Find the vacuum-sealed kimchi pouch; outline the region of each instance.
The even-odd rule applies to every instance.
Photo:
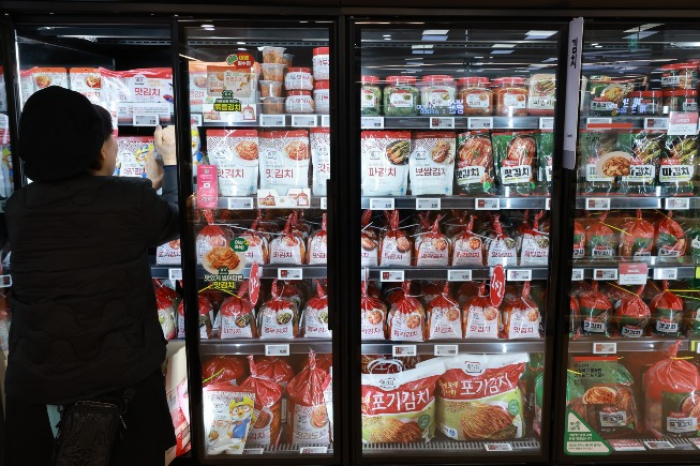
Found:
[[[646,332],[646,328],[651,317],[651,313],[647,304],[642,300],[641,295],[645,286],[642,286],[634,292],[629,292],[623,293],[622,299],[616,303],[615,311],[618,332],[622,337],[633,339],[641,338]]]
[[[593,335],[610,337],[610,320],[612,312],[612,306],[606,295],[603,294],[598,291],[598,281],[592,282],[592,290],[583,291],[580,295],[580,306],[583,335]]]
[[[495,184],[494,161],[491,137],[488,130],[477,130],[457,134],[457,162],[456,181],[461,193],[466,194],[495,194]]]
[[[611,258],[615,256],[618,246],[617,236],[609,225],[605,223],[608,213],[604,211],[599,217],[598,221],[589,225],[586,231],[586,254],[590,259],[603,258]]]
[[[213,251],[215,252],[230,249],[229,244],[233,237],[233,233],[228,227],[220,225],[214,225],[215,222],[212,210],[204,210],[202,213],[206,220],[207,225],[201,229],[197,235],[196,242],[197,260],[199,264],[202,264],[206,256]]]
[[[482,238],[473,232],[475,216],[471,215],[468,223],[461,233],[460,233],[453,238],[452,266],[465,266],[469,265],[484,266],[484,248]]]
[[[511,340],[518,339],[539,338],[539,329],[540,313],[537,304],[530,298],[530,282],[524,282],[521,296],[514,299],[504,301],[501,313],[503,329],[502,330],[502,337]]]
[[[430,231],[419,236],[420,242],[416,241],[416,266],[440,266],[445,267],[449,265],[450,251],[450,241],[445,235],[441,233],[439,223],[442,217],[438,216],[435,220]]]
[[[553,131],[542,130],[536,134],[537,146],[538,182],[541,192],[546,193],[551,193],[552,187],[552,175],[554,144],[554,135]]]
[[[415,133],[413,143],[414,147],[409,160],[411,194],[416,195],[452,195],[454,178],[455,145],[455,133],[449,132],[434,131],[426,132],[420,131]]]
[[[473,354],[461,355],[445,359],[445,372],[438,380],[436,389],[438,430],[448,437],[457,440],[483,440],[500,441],[523,437],[526,431],[523,412],[524,402],[519,384],[529,358],[525,352],[499,355],[485,355]]]
[[[580,259],[584,258],[585,254],[586,246],[586,232],[583,226],[580,222],[576,221],[574,224],[573,252],[572,257],[574,259]]]
[[[269,189],[276,190],[278,195],[285,197],[290,189],[309,189],[309,168],[311,155],[309,145],[309,136],[307,130],[297,129],[288,131],[263,131],[259,133],[260,189]]]
[[[399,211],[395,210],[388,212],[389,221],[388,230],[380,242],[380,266],[411,266],[411,261],[412,242],[403,230],[399,229]]]
[[[255,338],[257,335],[255,313],[253,304],[245,297],[248,292],[249,281],[245,281],[241,287],[237,295],[230,296],[223,301],[219,311],[221,318],[221,339],[244,338]]]
[[[694,183],[698,177],[696,166],[700,162],[699,153],[700,137],[696,135],[674,136],[666,136],[665,149],[661,154],[658,179],[661,189],[661,193],[666,196],[683,195],[692,195],[694,191]]]
[[[264,303],[261,307],[258,313],[258,321],[259,335],[261,339],[293,339],[297,337],[299,329],[298,324],[298,308],[293,302],[280,296],[281,294],[278,288],[277,279],[272,284],[271,294],[272,298]]]
[[[632,155],[628,162],[628,168],[620,179],[619,192],[632,195],[645,195],[649,196],[655,194],[656,167],[658,167],[662,154],[665,150],[664,141],[665,135],[660,133],[639,132],[639,133],[619,134],[619,144],[624,151]]]
[[[203,414],[205,421],[204,431],[206,438],[206,455],[217,455],[222,453],[231,454],[243,454],[250,429],[256,421],[254,410],[254,402],[255,396],[253,392],[247,390],[243,390],[228,384],[214,384],[203,388]]]
[[[204,296],[198,296],[199,318],[199,323],[200,339],[210,339],[212,335],[214,315],[214,310],[211,302]],[[181,301],[178,307],[178,338],[185,338],[185,326],[184,301]]]
[[[368,295],[368,287],[367,282],[363,281],[362,286],[362,294],[360,306],[361,310],[361,338],[363,341],[368,340],[385,340],[385,328],[387,313],[386,307],[381,300]]]
[[[523,232],[520,253],[521,258],[520,265],[540,265],[545,266],[548,264],[549,252],[549,234],[540,229],[540,221],[544,215],[544,211],[540,211],[535,217],[533,226]]]
[[[420,302],[410,295],[410,291],[411,281],[403,282],[403,295],[397,302],[392,304],[389,312],[387,330],[389,340],[394,341],[421,342],[426,340],[426,317],[424,309]]]
[[[295,214],[291,213],[287,220],[282,234],[273,239],[270,244],[270,264],[278,264],[301,265],[304,263],[305,253],[305,248],[303,239],[297,236],[292,233],[292,224],[295,219]]]
[[[616,132],[580,130],[579,135],[579,142],[578,146],[580,161],[578,165],[583,172],[579,177],[583,183],[583,194],[607,194],[614,191],[616,177],[622,176],[622,171],[617,168],[617,162],[623,165],[626,160],[628,165],[629,155],[623,152],[617,151],[618,142]]]
[[[446,282],[442,294],[436,297],[428,304],[426,316],[428,328],[428,340],[462,339],[461,313],[459,304],[449,296],[449,284]]]
[[[294,377],[294,371],[285,358],[278,357],[256,356],[254,359],[258,376],[264,378],[275,381],[280,384],[283,388],[287,386],[288,382]]]
[[[260,231],[258,229],[262,220],[261,210],[257,212],[259,213],[249,229],[242,232],[238,236],[247,242],[247,250],[243,253],[247,264],[257,263],[261,265],[269,264],[269,244],[267,235]]]
[[[251,446],[262,447],[277,445],[280,437],[281,427],[281,417],[283,387],[275,381],[259,376],[253,355],[248,356],[250,376],[239,385],[240,389],[252,391],[255,395],[254,408],[256,419],[255,423],[251,426],[247,444]]]
[[[700,290],[689,286],[683,281],[684,289],[681,295],[684,302],[684,326],[686,331],[686,335],[690,337],[700,335]]]
[[[214,130],[208,129],[206,133],[208,158],[211,164],[217,166],[219,194],[223,196],[248,196],[257,193],[258,175],[258,133],[256,129]]]
[[[435,401],[434,394],[437,380],[444,373],[444,365],[441,357],[417,364],[416,368],[389,374],[363,374],[361,379],[362,425],[362,442],[367,444],[429,442],[435,435]]]
[[[462,331],[465,339],[494,339],[498,338],[500,320],[500,312],[498,308],[492,304],[489,294],[486,290],[485,283],[482,282],[479,286],[478,294],[466,301],[462,308]]]
[[[579,305],[577,298],[571,296],[570,299],[569,326],[569,338],[574,340],[579,338],[581,334],[581,319]]]
[[[308,258],[307,263],[311,265],[327,264],[327,214],[323,213],[322,217],[320,229],[311,235],[308,242]]]
[[[686,245],[686,241],[685,234],[682,228],[677,222],[672,219],[673,215],[673,211],[669,211],[667,215],[656,224],[655,239],[654,244],[658,256],[663,257],[679,257],[685,255]]]
[[[537,149],[534,131],[493,131],[492,140],[496,171],[496,179],[504,190],[503,195],[531,195],[536,187],[536,175]]]
[[[579,372],[567,369],[566,402],[566,407],[567,411],[572,411],[581,417],[582,419],[585,418],[586,410],[582,400],[585,391],[581,382],[581,376]]]
[[[329,319],[328,299],[326,292],[321,284],[317,284],[317,296],[310,299],[306,302],[301,318],[301,336],[308,338],[331,338],[331,333],[328,327]]]
[[[646,372],[643,380],[645,399],[645,429],[656,437],[696,438],[699,434],[698,427],[698,418],[700,414],[700,377],[697,366],[691,362],[677,356],[681,342],[679,341],[669,348],[668,357],[652,365]]]
[[[177,328],[174,304],[171,299],[162,293],[156,292],[156,298],[158,317],[165,340],[171,340],[177,337]],[[0,333],[2,326],[0,322]],[[8,341],[5,338],[4,341]]]
[[[684,304],[682,299],[668,289],[669,288],[668,281],[663,280],[663,291],[654,297],[649,304],[651,311],[652,318],[651,333],[664,336],[681,336],[684,308]]]
[[[372,211],[366,209],[363,213],[361,223],[362,227],[361,234],[361,265],[365,267],[369,266],[374,267],[378,266],[379,248],[379,240],[374,230],[371,225],[371,219]]]
[[[324,400],[324,393],[331,381],[330,375],[316,366],[316,356],[314,351],[309,352],[309,367],[303,370],[290,381],[286,388],[289,397],[288,408],[288,416],[287,441],[294,445],[324,445],[330,443],[330,434],[328,413]]]
[[[517,266],[518,259],[517,254],[516,243],[514,239],[506,235],[500,221],[500,214],[494,214],[492,220],[492,225],[494,236],[488,243],[488,261],[487,265],[492,266],[498,265],[509,266]]]
[[[361,164],[362,178],[361,187],[363,196],[400,196],[407,194],[408,165],[411,152],[411,131],[362,131],[361,136]]]
[[[620,234],[620,256],[651,256],[654,239],[654,226],[649,222],[643,219],[641,209],[638,208],[636,218],[625,223]]]
[[[202,363],[202,384],[205,386],[212,384],[224,383],[236,386],[242,382],[248,374],[246,367],[245,359],[237,356],[224,355],[220,356],[212,356],[204,357]]]

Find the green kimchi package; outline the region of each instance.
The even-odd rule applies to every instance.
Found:
[[[625,223],[620,234],[620,256],[650,256],[652,251],[654,236],[654,226],[649,222],[643,219],[641,209],[638,208],[636,218],[630,220]]]
[[[461,193],[466,194],[495,194],[494,171],[494,161],[491,137],[488,130],[477,130],[457,134],[457,164],[456,181]]]
[[[413,143],[413,150],[409,161],[411,194],[416,195],[452,195],[454,175],[455,149],[455,133],[434,131],[426,132],[415,132]]]
[[[581,380],[581,374],[578,372],[567,368],[566,403],[566,409],[574,412],[584,419],[585,415],[585,408],[582,400],[585,390],[583,387]]]
[[[416,368],[392,374],[362,374],[361,379],[362,441],[369,444],[380,443],[395,443],[428,442],[435,436],[435,388],[437,380],[444,373],[444,363],[440,357],[416,365]]]
[[[552,174],[553,147],[554,145],[554,135],[552,131],[541,131],[536,134],[537,145],[538,181],[544,192],[551,192]]]
[[[631,154],[631,158],[627,161],[627,168],[623,170],[623,175],[620,179],[619,192],[634,195],[653,195],[655,191],[656,169],[665,150],[664,141],[665,135],[660,133],[639,132],[637,133],[624,133],[619,135],[619,145],[625,153]]]
[[[669,349],[668,358],[661,360],[650,367],[645,374],[644,378],[645,408],[645,429],[657,438],[668,437],[693,438],[700,435],[698,428],[698,419],[700,415],[700,377],[697,366],[682,358],[676,357],[681,342],[679,341]]]
[[[523,399],[519,384],[529,358],[526,353],[497,354],[496,355],[466,354],[444,359],[445,371],[438,381],[436,393],[437,403],[437,420],[438,430],[448,437],[457,440],[488,440],[499,441],[523,437],[525,430],[523,415]]]
[[[573,251],[572,256],[573,259],[580,259],[584,258],[585,254],[586,240],[586,231],[583,226],[580,222],[576,221],[574,225]]]
[[[653,334],[665,336],[681,336],[684,308],[683,300],[669,290],[668,281],[663,280],[663,291],[654,297],[650,303],[650,307],[652,314],[652,322],[651,331]]]
[[[617,250],[618,238],[611,226],[605,223],[608,212],[603,212],[600,216],[598,221],[591,223],[586,230],[586,254],[590,259],[603,258],[610,258],[615,256]]]
[[[544,378],[544,372],[537,375],[535,382],[535,403],[533,425],[533,429],[535,433],[539,436],[541,436],[542,426],[542,411],[544,404],[543,394]]]
[[[584,291],[580,294],[580,309],[583,335],[592,335],[610,337],[610,319],[612,311],[612,306],[606,295],[598,291],[598,281],[592,282],[592,289]]]
[[[674,213],[670,210],[667,215],[657,223],[656,227],[655,246],[657,251],[657,255],[663,257],[679,257],[685,255],[686,243],[685,233],[680,225],[672,219]]]
[[[684,290],[677,295],[684,300],[684,321],[686,332],[688,336],[696,336],[700,335],[700,289],[692,288],[684,283]]]
[[[616,178],[622,175],[623,171],[620,166],[624,162],[629,159],[629,154],[617,151],[617,133],[602,131],[593,131],[581,130],[579,134],[579,168],[584,172],[579,174],[579,178],[583,183],[583,192],[587,194],[604,194],[613,192]]]
[[[665,143],[665,150],[660,161],[658,181],[661,186],[663,195],[692,195],[694,190],[693,182],[697,179],[696,166],[700,161],[698,157],[699,141],[698,135],[687,135],[685,136],[667,136]]]
[[[642,300],[641,295],[645,286],[641,286],[636,292],[629,292],[623,293],[622,299],[616,302],[615,307],[615,314],[617,322],[618,334],[626,338],[635,339],[641,338],[646,332],[646,328],[651,317],[649,306]]]
[[[504,132],[493,132],[492,140],[496,170],[496,178],[502,187],[504,195],[530,195],[535,190],[537,154],[537,149],[534,131],[508,131]]]

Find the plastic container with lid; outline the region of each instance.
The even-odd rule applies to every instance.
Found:
[[[315,109],[316,113],[321,114],[329,114],[330,106],[329,81],[316,81],[314,84],[313,98],[315,105]]]
[[[276,81],[260,80],[259,83],[261,97],[282,97],[282,89],[283,87],[281,82]]]
[[[412,76],[388,76],[386,79],[386,85],[383,92],[383,100],[384,114],[387,116],[416,116],[418,113],[418,108],[419,92],[416,86],[416,78]]]
[[[380,109],[382,96],[382,92],[380,86],[380,79],[376,76],[361,76],[361,88],[360,92],[361,108],[361,114],[367,116],[376,116],[380,115]]]
[[[518,77],[506,77],[493,80],[494,91],[493,96],[495,112],[494,114],[500,116],[526,116],[528,112],[527,108],[528,90],[525,79]]]
[[[453,77],[449,75],[428,75],[421,78],[421,96],[420,113],[428,115],[447,115],[456,113],[456,106],[458,103],[456,100],[456,85]]]
[[[266,46],[262,48],[263,58],[263,63],[273,64],[274,63],[283,63],[283,55],[286,49],[287,48],[282,47]]]
[[[286,65],[282,64],[274,63],[262,63],[262,73],[265,80],[271,81],[284,82],[284,72]]]
[[[470,116],[487,116],[492,114],[492,92],[489,79],[485,77],[466,77],[458,79],[459,89],[459,98],[462,104],[464,114]]]
[[[311,73],[311,69],[306,67],[293,67],[288,69],[284,79],[286,90],[313,90],[313,78]]]
[[[274,97],[270,96],[261,98],[261,106],[263,114],[284,114],[285,108],[285,97]]]
[[[696,89],[698,81],[698,63],[682,63],[667,65],[661,67],[662,75],[661,80],[662,88],[666,89],[687,90]]]
[[[286,53],[285,54],[284,52],[282,61],[280,62],[288,67],[292,67],[293,65],[294,54]]]
[[[653,90],[649,91],[633,91],[628,95],[629,109],[628,114],[637,115],[661,115],[663,105],[663,91],[659,90]]]
[[[313,49],[313,57],[312,61],[313,65],[313,75],[314,79],[321,80],[329,80],[330,76],[329,63],[330,63],[329,56],[329,47],[318,47]]]
[[[315,109],[315,106],[311,91],[303,90],[293,90],[287,92],[287,95],[285,103],[285,112],[291,114],[307,114],[314,113]]]
[[[697,96],[698,92],[695,90],[667,90],[663,92],[663,113],[672,112],[697,112],[698,110]]]

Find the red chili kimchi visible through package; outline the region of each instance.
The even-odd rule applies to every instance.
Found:
[[[523,287],[522,294],[514,299],[505,301],[503,307],[502,313],[503,329],[503,337],[507,339],[514,339],[539,338],[539,327],[540,313],[537,305],[530,296],[530,282],[525,282]]]
[[[462,339],[461,316],[459,304],[449,296],[449,283],[445,283],[444,289],[441,295],[434,298],[429,304],[427,309],[428,337],[429,340]]]
[[[411,281],[403,283],[403,296],[396,303],[392,304],[388,319],[388,333],[390,341],[408,341],[421,342],[426,340],[426,318],[424,308],[418,300],[409,295],[410,291]]]
[[[685,255],[686,243],[685,233],[682,228],[677,222],[672,219],[674,213],[670,210],[667,215],[657,224],[656,229],[655,247],[657,251],[657,255],[663,257],[676,257]]]
[[[263,447],[277,444],[279,440],[281,428],[281,418],[282,396],[284,389],[275,381],[259,376],[256,366],[254,362],[254,356],[248,356],[250,371],[250,376],[239,386],[243,390],[249,390],[255,394],[254,408],[256,420],[251,429],[248,438],[248,445],[252,446]]]
[[[500,319],[500,312],[498,308],[492,304],[490,297],[486,290],[485,283],[482,282],[479,287],[478,294],[465,302],[462,314],[462,322],[463,334],[465,339],[494,339],[498,338],[499,325]]]
[[[313,445],[322,446],[330,443],[329,417],[324,399],[324,393],[331,381],[330,375],[316,366],[316,354],[312,350],[309,355],[309,366],[303,370],[288,383],[286,390],[289,395],[287,439],[290,444],[299,445]]]

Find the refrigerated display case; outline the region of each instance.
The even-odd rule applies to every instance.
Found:
[[[698,385],[697,330],[698,276],[696,254],[698,223],[698,135],[697,80],[700,52],[697,26],[662,20],[619,21],[585,20],[583,32],[576,168],[572,176],[576,191],[575,206],[569,223],[573,228],[573,251],[569,254],[572,271],[564,357],[558,383],[565,391],[561,438],[557,447],[561,463],[656,461],[672,463],[697,463],[698,435]],[[566,102],[575,109],[576,102]]]

